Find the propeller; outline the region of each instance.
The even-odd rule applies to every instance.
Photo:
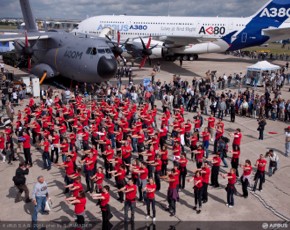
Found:
[[[139,68],[142,68],[145,64],[148,58],[149,64],[150,66],[151,64],[150,54],[151,56],[152,54],[152,49],[153,49],[159,44],[157,44],[150,48],[152,38],[150,34],[148,41],[146,45],[145,44],[142,38],[140,36],[140,38],[142,45],[143,48],[141,52],[142,52],[142,58],[141,62],[139,66]]]
[[[31,60],[34,53],[34,48],[33,50],[34,46],[36,45],[40,38],[40,35],[32,47],[31,45],[30,47],[28,37],[27,35],[27,32],[25,32],[25,41],[23,46],[23,44],[16,40],[15,42],[19,47],[21,50],[21,54],[25,57],[27,57],[28,71],[32,70],[31,69]]]
[[[105,35],[106,37],[109,41],[109,42],[113,44],[113,47],[111,49],[115,57],[116,58],[121,57],[121,59],[122,59],[124,63],[125,61],[122,55],[123,51],[122,47],[120,47],[120,37],[121,39],[120,31],[118,31],[117,34],[117,43],[112,41],[112,39],[107,35]],[[122,45],[122,46],[128,42],[128,38]]]

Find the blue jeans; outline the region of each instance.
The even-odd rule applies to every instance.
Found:
[[[228,167],[228,165],[226,161],[224,156],[224,152],[222,150],[220,153],[220,157],[225,167]]]
[[[111,133],[113,134],[110,134],[108,135],[110,140],[111,140],[112,147],[114,150],[115,146],[115,134]]]
[[[203,147],[205,151],[206,154],[206,158],[208,158],[209,154],[208,149],[209,145],[209,141],[204,141],[203,143]]]
[[[51,162],[50,157],[48,152],[43,152],[42,156],[43,162],[43,168],[46,169],[50,169],[51,167]]]
[[[36,200],[37,204],[34,209],[34,212],[32,216],[32,222],[36,223],[37,221],[37,216],[38,212],[44,213],[43,212],[45,211],[46,197],[36,197]]]
[[[137,143],[138,139],[136,138],[132,138],[132,144],[133,152],[138,152]]]
[[[290,142],[286,142],[288,143],[285,143],[285,156],[287,156],[288,157],[290,153]]]

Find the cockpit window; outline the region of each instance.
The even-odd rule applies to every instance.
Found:
[[[92,50],[92,49],[93,48],[89,47],[86,52],[86,54],[90,54]]]
[[[96,55],[97,53],[97,49],[94,47],[89,47],[86,52],[86,54],[92,55]]]
[[[92,50],[92,55],[96,55],[97,53],[97,49],[94,47]]]
[[[105,49],[98,49],[98,51],[100,54],[104,54],[106,52]]]

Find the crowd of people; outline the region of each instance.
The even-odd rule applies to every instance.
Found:
[[[282,99],[276,94],[271,100],[269,91],[260,96],[248,89],[243,92],[235,93],[227,92],[217,93],[212,88],[210,82],[193,79],[191,87],[188,82],[176,77],[172,83],[152,82],[146,86],[130,84],[124,88],[120,88],[105,86],[97,88],[95,97],[89,101],[86,90],[87,86],[80,88],[76,87],[73,92],[66,90],[59,94],[50,89],[41,91],[41,101],[37,104],[32,96],[23,110],[15,111],[13,125],[8,125],[0,135],[0,150],[4,163],[7,159],[10,164],[16,159],[16,153],[22,146],[25,161],[20,163],[13,180],[19,191],[16,201],[20,200],[21,193],[25,191],[25,202],[34,202],[35,208],[32,219],[33,223],[37,223],[37,212],[45,213],[45,202],[49,196],[46,183],[40,175],[33,191],[32,199],[29,198],[28,188],[25,184],[25,177],[29,172],[29,167],[34,167],[31,152],[32,144],[42,153],[43,169],[50,171],[52,166],[64,169],[66,202],[74,206],[77,224],[82,225],[86,222],[84,216],[88,193],[100,205],[104,227],[108,226],[112,215],[110,208],[112,186],[107,185],[110,180],[118,189],[118,201],[124,204],[124,222],[134,221],[137,200],[146,204],[146,219],[157,219],[155,195],[165,185],[162,181],[168,182],[167,196],[168,206],[167,210],[172,217],[176,214],[176,204],[179,200],[179,191],[185,189],[185,183],[192,183],[194,198],[193,208],[197,214],[201,213],[202,207],[208,200],[208,186],[219,187],[219,177],[226,178],[228,182],[226,187],[227,197],[226,205],[231,209],[235,205],[234,196],[237,192],[236,183],[239,178],[242,185],[242,197],[248,198],[248,187],[253,170],[252,166],[257,166],[254,181],[253,192],[258,185],[261,192],[265,177],[266,164],[269,168],[269,177],[275,173],[279,165],[279,158],[273,150],[269,150],[266,155],[261,154],[255,163],[246,158],[245,162],[240,162],[242,133],[239,127],[232,133],[225,132],[224,116],[231,115],[231,121],[234,122],[236,113],[247,116],[255,111],[255,116],[260,117],[259,126],[269,112],[273,113],[269,106],[274,101]],[[231,156],[229,173],[221,173],[221,164],[228,169],[227,155]],[[289,154],[289,126],[286,131],[286,149],[285,156]],[[289,101],[284,103],[288,110],[284,112],[285,120],[289,120],[290,104]],[[193,120],[184,118],[185,112],[195,112]],[[196,167],[188,169],[187,166],[190,159],[196,163]],[[162,100],[162,109],[157,107],[155,99]],[[192,172],[194,176],[187,179],[188,172]],[[17,138],[17,144],[12,140],[15,134]],[[158,109],[162,110],[161,116],[157,116]],[[86,186],[81,183],[84,175]],[[213,142],[213,150],[208,149]],[[132,218],[127,215],[130,209]]]

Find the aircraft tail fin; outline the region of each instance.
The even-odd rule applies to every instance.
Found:
[[[264,19],[273,20],[277,22],[283,22],[289,18],[290,16],[290,0],[271,0],[254,14],[252,17],[253,18],[257,18]]]
[[[29,0],[19,0],[22,12],[25,25],[26,30],[29,32],[34,32],[38,31],[36,24],[35,19],[32,12]]]

